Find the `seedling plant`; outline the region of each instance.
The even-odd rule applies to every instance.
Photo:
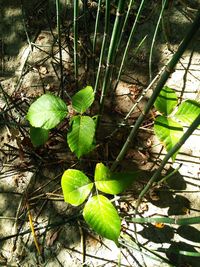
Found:
[[[191,100],[186,100],[178,106],[178,99],[174,90],[165,85],[170,73],[173,69],[184,52],[198,28],[199,16],[194,22],[190,30],[166,67],[162,73],[154,91],[143,111],[137,120],[119,154],[110,169],[102,163],[97,163],[95,169],[93,178],[89,178],[83,171],[76,169],[67,169],[62,176],[61,183],[65,202],[69,203],[76,206],[82,205],[86,202],[83,208],[83,216],[88,225],[92,228],[99,234],[104,237],[113,240],[117,245],[120,234],[121,224],[120,216],[112,203],[112,197],[117,194],[122,193],[137,177],[138,172],[115,172],[117,166],[124,157],[145,117],[154,105],[160,115],[155,118],[154,131],[158,138],[164,145],[168,153],[165,161],[161,165],[159,173],[167,161],[169,154],[173,161],[174,161],[180,147],[199,124],[200,105],[197,101]],[[68,119],[69,130],[66,134],[66,138],[69,148],[79,159],[93,150],[96,144],[95,136],[100,124],[102,115],[104,111],[105,97],[112,86],[111,85],[115,71],[113,67],[116,61],[117,52],[122,40],[122,35],[126,26],[132,5],[134,1],[130,1],[125,19],[123,21],[123,15],[126,8],[125,1],[119,0],[116,9],[116,16],[113,28],[110,34],[109,22],[110,18],[110,1],[105,1],[105,15],[104,36],[101,49],[98,68],[95,67],[96,61],[93,57],[94,91],[92,86],[88,86],[77,92],[71,99],[71,105],[75,115],[70,116],[68,107],[63,99],[59,97],[48,93],[43,95],[31,104],[26,117],[30,124],[30,137],[33,144],[36,147],[43,145],[48,139],[51,130],[59,125],[64,120]],[[78,59],[77,55],[78,43],[78,18],[79,12],[78,1],[74,1],[74,23],[73,27],[74,35],[74,71],[76,84],[78,87]],[[137,23],[143,9],[145,1],[143,0],[140,4],[136,18],[131,30],[115,83],[115,89],[119,81],[120,77],[131,41],[135,31]],[[98,92],[100,93],[99,106],[99,111],[97,116],[91,117],[86,113],[91,107]],[[92,44],[93,54],[95,56],[101,1],[99,2],[96,19],[94,36]],[[155,39],[165,5],[167,1],[161,1],[163,2],[154,37],[151,49],[151,59]],[[150,182],[144,189],[139,198],[140,200],[148,190],[151,182],[159,175],[158,171],[150,180]],[[183,135],[183,125],[189,126],[189,132]],[[105,69],[102,75],[102,63],[104,59],[106,63]],[[102,87],[99,91],[99,83],[101,77],[102,79]],[[60,63],[62,67],[62,54],[60,49]],[[58,18],[58,34],[60,31],[60,22]],[[106,41],[109,33],[110,35],[110,44]],[[59,5],[57,5],[57,11],[59,11]],[[141,46],[145,38],[140,43]],[[59,45],[61,49],[61,43]]]
[[[95,168],[93,181],[81,171],[76,169],[69,169],[64,172],[61,181],[62,188],[65,202],[77,206],[82,204],[88,199],[83,209],[83,217],[90,227],[103,237],[113,240],[117,245],[120,234],[121,221],[118,213],[109,198],[98,192],[110,195],[115,195],[121,193],[137,178],[138,172],[113,172],[102,163],[97,163]],[[181,138],[183,134],[183,127],[180,123],[189,126],[200,113],[200,105],[197,101],[191,100],[187,100],[183,102],[178,106],[178,98],[174,90],[166,86],[161,91],[154,105],[161,115],[156,117],[154,125],[154,131],[158,138],[164,145],[168,152],[172,149]],[[73,116],[69,119],[70,129],[67,135],[67,142],[71,151],[75,153],[78,158],[90,152],[94,147],[94,141],[96,125],[95,122],[96,117],[93,118],[84,114],[88,108],[90,108],[94,100],[94,92],[90,85],[75,94],[72,98],[72,107],[77,114]],[[30,133],[31,140],[34,146],[39,146],[43,144],[48,140],[49,132],[52,128],[56,127],[61,121],[67,117],[68,109],[64,101],[59,97],[49,94],[45,94],[38,98],[30,107],[27,114],[27,118],[31,124]],[[178,151],[171,156],[174,161]]]

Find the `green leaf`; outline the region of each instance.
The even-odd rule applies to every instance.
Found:
[[[178,123],[174,121],[170,118],[167,118],[163,116],[158,116],[155,121],[154,125],[154,129],[155,133],[160,141],[163,143],[167,151],[169,152],[172,148],[180,139],[183,133],[183,127]],[[176,156],[178,152],[177,153],[173,155],[172,160],[175,160]]]
[[[86,175],[82,172],[78,170],[73,169],[69,169],[64,172],[64,173],[61,179],[61,184],[63,192],[65,202],[67,202],[73,205],[77,206],[83,203],[92,190],[93,184]]]
[[[155,108],[160,112],[167,116],[167,115],[171,114],[171,113],[177,104],[178,100],[178,99],[176,95],[174,90],[166,86],[161,90],[161,91],[154,104]]]
[[[184,102],[182,102],[178,108],[178,110],[174,116],[177,119],[183,123],[188,126],[193,122],[200,113],[200,103],[194,100],[187,100]]]
[[[94,92],[91,86],[88,86],[86,87],[75,94],[72,98],[72,105],[74,109],[78,112],[82,114],[83,113],[91,106],[94,100]]]
[[[67,107],[64,101],[58,97],[50,94],[45,94],[40,97],[34,102],[30,106],[26,117],[29,121],[32,126],[38,128],[42,128],[48,130],[49,130],[57,126],[66,116],[68,112],[67,111]]]
[[[138,174],[138,172],[133,172],[127,173],[129,172],[114,173],[110,172],[110,171],[103,163],[99,163],[96,165],[95,172],[95,184],[98,190],[108,194],[118,194],[124,191],[133,181],[133,179],[136,179]]]
[[[30,127],[30,135],[31,141],[34,147],[38,147],[44,144],[45,144],[49,137],[49,130],[48,130],[41,128]]]
[[[92,197],[86,204],[83,211],[83,215],[85,220],[90,227],[103,237],[113,240],[116,244],[118,242],[119,234],[120,236],[121,221],[117,212],[115,208],[107,198],[101,195],[97,195],[97,196]]]
[[[93,144],[95,131],[95,124],[92,118],[91,118],[87,116],[76,116],[72,118],[72,123],[70,132],[68,132],[67,137],[67,141],[70,148],[72,152],[74,152],[79,159],[82,155],[89,153],[93,148]]]

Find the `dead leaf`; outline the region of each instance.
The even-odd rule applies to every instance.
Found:
[[[53,230],[48,232],[46,239],[46,243],[47,247],[51,247],[57,239],[60,231],[60,228],[59,230],[53,231]]]

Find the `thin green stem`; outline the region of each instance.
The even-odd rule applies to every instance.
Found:
[[[188,129],[183,135],[173,148],[168,152],[162,161],[159,167],[149,181],[140,194],[137,201],[136,208],[136,213],[142,199],[147,192],[155,181],[159,178],[162,171],[165,166],[170,158],[177,152],[186,141],[199,125],[200,123],[200,113]]]
[[[153,50],[155,42],[156,37],[158,32],[158,30],[161,20],[162,19],[165,6],[168,1],[166,0],[162,0],[162,6],[161,10],[157,23],[154,33],[152,41],[150,50],[149,63],[149,72],[150,82],[152,79],[152,62]]]
[[[123,16],[125,1],[123,0],[119,0],[117,10],[115,21],[112,33],[109,49],[107,59],[106,68],[103,83],[100,100],[100,117],[101,117],[103,113],[105,97],[107,93],[107,91],[111,84],[111,77],[113,66],[113,62],[114,64],[116,54],[116,50],[119,40],[120,33],[122,28]],[[97,127],[99,126],[99,122],[100,118],[98,118]]]
[[[184,52],[194,36],[198,30],[200,26],[200,11],[198,11],[197,15],[189,30],[179,47],[176,53],[175,53],[170,61],[164,69],[161,75],[160,79],[157,84],[152,95],[146,105],[143,112],[139,117],[136,122],[129,135],[121,150],[111,168],[113,170],[116,168],[119,163],[124,157],[131,143],[135,137],[137,133],[137,132],[144,120],[146,116],[149,112],[153,105],[160,92],[165,84],[170,75],[173,71],[176,65]]]
[[[61,97],[63,97],[64,87],[63,76],[63,72],[62,55],[62,48],[61,33],[60,16],[60,0],[56,0],[56,12],[57,26],[58,42],[59,50],[59,54],[60,70],[60,83],[61,93]]]
[[[78,85],[78,6],[79,2],[78,0],[74,0],[74,22],[73,26],[74,36],[74,69],[75,81],[77,87]]]
[[[104,34],[102,43],[100,56],[98,68],[96,78],[94,90],[95,94],[96,93],[98,88],[100,75],[101,70],[102,66],[103,59],[105,51],[107,41],[109,33],[110,17],[110,0],[106,0],[105,19]],[[93,50],[94,48],[94,43],[93,45]]]
[[[128,19],[131,9],[132,6],[134,2],[134,0],[130,0],[128,7],[128,10],[127,10],[123,25],[120,35],[119,40],[117,47],[117,51],[118,51],[122,38],[123,35],[125,31],[125,29],[127,25]]]
[[[179,170],[181,168],[182,164],[179,165],[179,166],[170,173],[163,178],[159,181],[158,180],[157,185],[160,185],[165,182],[170,178],[176,174]]]
[[[98,29],[100,17],[100,13],[102,0],[99,0],[98,3],[98,5],[96,17],[95,26],[93,39],[92,48],[93,64],[93,75],[94,85],[95,83],[95,72],[96,74],[95,68],[96,70],[95,63],[96,48],[97,36]],[[106,11],[107,13],[107,9],[106,7]],[[107,15],[106,13],[105,18]],[[109,13],[110,15],[110,12]]]
[[[130,222],[142,224],[152,223],[150,224],[157,223],[171,224],[184,225],[199,224],[200,222],[200,216],[196,216],[198,217],[184,218],[178,218],[160,217],[154,217],[138,218],[126,218],[127,223],[128,222]]]
[[[137,23],[141,14],[145,1],[146,0],[142,0],[137,13],[135,20],[133,25],[128,39],[127,44],[124,51],[123,56],[120,67],[118,73],[118,75],[116,81],[115,88],[117,87],[122,71],[124,64],[125,61],[127,56],[128,50],[130,46],[133,36],[135,32]]]

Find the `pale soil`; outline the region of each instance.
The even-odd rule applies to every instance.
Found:
[[[70,152],[62,136],[58,134],[46,148],[35,155],[27,142],[28,128],[24,127],[23,135],[16,125],[1,126],[1,140],[0,155],[1,159],[0,194],[0,238],[30,230],[27,211],[27,202],[30,206],[35,228],[44,227],[35,233],[43,251],[43,259],[38,255],[31,233],[0,242],[0,266],[82,266],[84,261],[86,266],[117,266],[120,252],[113,242],[99,238],[88,228],[82,219],[73,218],[79,210],[63,202],[60,187],[60,178],[64,169],[76,166],[77,160]],[[59,59],[58,48],[49,29],[43,29],[34,32],[35,46],[31,48],[27,44],[21,16],[20,1],[15,4],[8,0],[1,10],[4,14],[3,20],[4,32],[1,42],[1,86],[8,95],[15,95],[16,103],[22,99],[21,110],[17,108],[12,113],[0,118],[4,121],[12,116],[15,121],[26,125],[25,112],[33,99],[45,91],[56,92],[59,86]],[[170,180],[168,186],[157,188],[146,197],[140,208],[144,216],[159,215],[178,217],[176,216],[192,217],[200,215],[200,146],[199,139],[200,131],[196,130],[183,147],[177,157],[175,163],[170,163],[167,167],[176,168],[182,164],[178,174]],[[142,189],[150,175],[151,168],[156,166],[151,160],[159,162],[165,153],[161,148],[150,127],[145,131],[141,131],[134,145],[129,150],[125,159],[122,163],[122,168],[127,169],[138,168],[146,172],[137,182],[121,196],[118,203],[120,209],[128,213],[133,212],[138,193]],[[138,95],[148,82],[147,52],[150,44],[146,43],[137,57],[136,61],[127,66],[127,71],[123,76],[116,91],[114,120],[110,110],[110,100],[106,105],[105,123],[104,135],[109,134],[112,129],[109,125],[121,121],[130,109]],[[159,229],[153,225],[137,226],[139,241],[150,249],[157,249],[181,246],[183,250],[200,251],[200,225],[184,227],[170,226]],[[174,88],[182,99],[194,99],[199,100],[200,72],[199,36],[197,36],[183,56],[167,83],[170,87]],[[123,220],[123,226],[128,234],[127,243],[130,247],[121,249],[121,266],[143,266],[141,255],[137,248],[132,247],[133,242],[130,237],[134,237],[133,223],[128,225]],[[170,17],[171,33],[171,48],[175,51],[191,19],[176,10]],[[160,69],[172,56],[162,37],[155,47],[155,68]],[[62,53],[64,70],[68,81],[72,75],[72,60],[68,47],[64,45]],[[140,113],[152,91],[149,90],[137,109],[132,113],[129,123],[133,123]],[[148,31],[152,32],[156,20],[152,18],[140,26],[143,34]],[[144,254],[144,259],[148,267],[159,266],[168,266]],[[182,264],[190,264],[177,266],[199,266],[199,258],[182,258]],[[125,138],[123,133],[117,135],[113,143],[121,146]],[[7,106],[5,96],[1,91],[0,106],[2,112]],[[33,28],[36,29],[36,24],[44,23],[42,15],[33,13],[36,17]],[[64,218],[70,221],[50,228],[47,232],[45,226],[59,222]],[[88,158],[77,165],[84,169],[86,162],[90,171],[92,163]],[[80,83],[84,84],[85,75],[83,67],[80,67]],[[60,199],[52,200],[50,193],[60,194]],[[69,87],[70,81],[66,86],[70,93],[74,92],[74,86]],[[115,148],[108,147],[115,156]],[[102,155],[94,153],[95,160]],[[192,16],[195,12],[185,10]],[[140,40],[140,33],[136,38]],[[40,3],[34,0],[34,4]],[[161,254],[166,257],[166,253]]]

